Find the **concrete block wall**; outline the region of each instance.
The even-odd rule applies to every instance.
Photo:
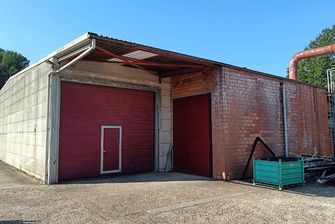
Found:
[[[170,78],[166,78],[162,79],[160,84],[158,77],[141,70],[109,63],[89,62],[78,62],[75,66],[66,70],[61,73],[61,78],[95,84],[103,84],[124,87],[145,89],[146,88],[155,90],[159,92],[160,98],[159,108],[155,108],[159,118],[158,127],[158,149],[157,162],[159,171],[164,172],[167,166],[169,171],[171,168],[171,164],[167,160],[168,151],[172,142],[172,112],[171,89],[171,82]]]
[[[0,160],[1,160],[40,179],[44,180],[45,174],[46,152],[47,110],[48,106],[47,104],[48,90],[47,86],[48,82],[48,74],[51,70],[50,65],[43,63],[9,80],[6,84],[0,91]]]
[[[172,166],[171,165],[171,160],[172,162],[171,156],[169,161],[167,161],[168,157],[168,153],[172,142],[173,129],[172,128],[172,111],[171,88],[171,78],[166,78],[162,79],[162,83],[160,84],[161,94],[161,98],[160,119],[161,117],[159,128],[159,171],[164,172],[167,170],[171,170]]]
[[[309,153],[316,149],[321,155],[331,155],[330,140],[330,135],[327,122],[327,100],[324,89],[310,86],[287,80],[283,81],[279,78],[241,69],[236,69],[229,67],[223,67],[208,73],[202,73],[172,77],[172,97],[176,98],[201,94],[211,92],[212,118],[212,140],[213,162],[213,177],[222,179],[240,178],[252,148],[253,143],[256,137],[260,137],[279,155],[284,155],[284,127],[281,82],[284,82],[288,110],[287,117],[289,144],[289,151],[295,154],[300,154],[306,145]],[[264,150],[257,149],[256,157],[262,157],[268,155]],[[251,170],[250,166],[249,175]]]

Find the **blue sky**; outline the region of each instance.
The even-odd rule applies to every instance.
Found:
[[[92,1],[84,0],[65,1],[67,0],[51,1],[34,0],[30,1],[18,0],[2,0],[0,4],[0,48],[15,50],[25,55],[32,63],[75,38],[88,31],[125,40],[201,57],[282,76],[286,75],[287,64],[294,53],[301,50],[325,28],[335,24],[335,0],[272,0],[235,1],[221,0],[192,0],[152,0],[142,1],[138,0],[106,1],[100,0]]]

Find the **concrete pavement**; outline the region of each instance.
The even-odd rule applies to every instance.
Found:
[[[40,184],[24,174],[0,162],[0,223],[121,223],[256,223],[333,223],[335,215],[335,186],[327,186],[311,185],[304,188],[300,187],[289,190],[283,191],[237,183],[231,183],[220,181],[216,181],[205,178],[177,173],[159,174],[152,173],[126,176],[110,177],[78,181],[67,182],[62,184],[48,186]]]

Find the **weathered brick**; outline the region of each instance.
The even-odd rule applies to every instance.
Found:
[[[211,72],[185,75],[173,77],[171,81],[172,85],[172,97],[176,98],[202,94],[211,93],[213,170],[213,177],[222,179],[240,178],[256,137],[261,137],[277,155],[284,155],[284,126],[282,98],[280,83],[284,82],[287,107],[288,146],[291,153],[296,154],[317,152],[321,155],[331,155],[330,136],[328,128],[328,110],[326,93],[324,89],[307,85],[276,77],[268,76],[251,71],[224,67]],[[255,154],[255,158],[269,155],[260,145]]]

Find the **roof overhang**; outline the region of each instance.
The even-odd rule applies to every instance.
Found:
[[[8,81],[38,65],[45,62],[51,62],[56,66],[53,72],[57,71],[57,66],[61,64],[74,64],[69,62],[76,62],[79,60],[91,61],[120,64],[122,66],[135,67],[156,75],[160,78],[193,73],[197,72],[208,71],[221,67],[225,67],[267,76],[292,81],[286,78],[281,77],[253,70],[224,63],[174,52],[139,44],[120,40],[113,38],[96,35],[98,34],[88,32],[84,34],[67,44],[39,60],[39,61],[22,70],[9,78],[5,84],[6,85]],[[93,41],[95,46],[92,50],[92,45]],[[88,50],[89,54],[85,54]]]
[[[183,54],[143,45],[120,40],[113,38],[98,35],[94,33],[85,33],[71,42],[56,50],[12,76],[11,79],[44,62],[52,62],[56,67],[56,71],[59,64],[65,64],[74,59],[91,47],[92,40],[95,40],[95,48],[84,57],[80,58],[80,60],[118,64],[124,66],[132,67],[143,70],[149,73],[156,75],[160,78],[206,71],[212,70],[216,67],[221,65],[221,63],[188,55]]]
[[[88,48],[91,40],[95,39],[95,49],[80,60],[85,61],[90,61],[117,64],[124,66],[137,68],[158,76],[161,78],[197,72],[207,71],[219,66],[219,63],[212,61],[178,53],[151,47],[139,44],[124,41],[108,37],[100,36],[93,33],[86,33],[69,44],[49,55],[48,58],[56,58],[60,62],[66,62],[71,60]]]

